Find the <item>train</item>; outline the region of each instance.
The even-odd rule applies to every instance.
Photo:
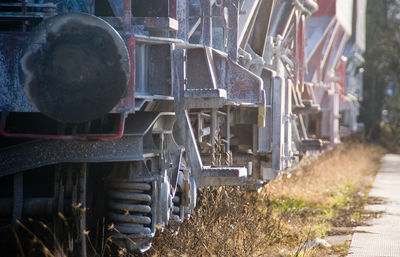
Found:
[[[244,186],[254,190],[294,167],[304,155],[332,147],[340,143],[340,137],[358,131],[357,115],[362,95],[363,53],[365,49],[365,23],[367,0],[4,0],[0,4],[0,221],[2,230],[19,230],[27,218],[45,220],[67,256],[88,256],[109,237],[113,245],[131,252],[143,252],[149,249],[156,234],[170,224],[181,222],[195,210],[197,189],[213,186]]]

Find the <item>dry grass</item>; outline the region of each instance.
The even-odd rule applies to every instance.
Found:
[[[273,181],[259,193],[251,193],[237,187],[228,187],[213,189],[205,189],[200,192],[199,205],[191,219],[178,226],[170,228],[155,240],[154,247],[145,255],[150,256],[296,256],[296,250],[306,241],[329,234],[333,226],[351,226],[359,215],[364,197],[361,192],[365,192],[371,177],[377,169],[382,152],[373,147],[360,144],[344,144],[331,151],[323,154],[316,158],[303,159],[300,165],[289,174],[285,174],[279,179]],[[304,256],[326,256],[332,249],[319,248],[307,251]],[[346,247],[332,250],[341,253],[346,251]]]
[[[276,228],[276,224],[271,224],[272,216],[271,212],[268,207],[268,202],[262,203],[255,192],[246,194],[236,187],[227,187],[223,188],[202,190],[199,199],[199,206],[192,218],[180,226],[167,230],[165,236],[163,235],[157,239],[148,256],[249,256],[250,252],[253,256],[257,255],[264,246],[265,242],[274,242],[274,237],[273,232]],[[266,208],[259,208],[262,204]]]
[[[372,181],[372,177],[379,168],[379,160],[384,152],[376,147],[351,143],[341,145],[332,151],[324,153],[317,158],[309,158],[304,160],[289,174],[284,174],[278,179],[271,182],[263,191],[264,197],[269,197],[274,203],[275,213],[284,223],[283,229],[287,234],[286,240],[280,242],[277,246],[283,249],[290,249],[295,244],[299,245],[316,238],[321,238],[334,233],[334,227],[352,227],[359,224],[362,208],[365,203],[367,194]],[[346,253],[346,247],[339,249],[318,249],[308,252],[307,256],[325,256],[332,251],[338,251],[338,253]]]
[[[302,161],[295,170],[286,176],[285,173],[280,179],[272,181],[266,189],[266,193],[275,198],[280,197],[300,198],[309,201],[319,201],[330,200],[326,197],[333,191],[335,192],[335,187],[344,183],[355,186],[364,186],[366,178],[378,169],[379,161],[382,152],[375,147],[358,144],[342,144],[332,151],[323,154],[317,158],[308,158]]]

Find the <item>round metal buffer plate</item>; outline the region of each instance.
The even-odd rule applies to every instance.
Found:
[[[127,91],[130,70],[129,55],[124,41],[113,27],[103,20],[97,17],[81,13],[69,13],[55,16],[44,21],[35,28],[22,54],[20,62],[20,76],[24,90],[28,98],[41,112],[50,117],[61,122],[74,123],[89,121],[100,117],[110,111],[119,101]]]

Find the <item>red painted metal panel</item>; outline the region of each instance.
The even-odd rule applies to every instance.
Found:
[[[352,26],[353,0],[318,0],[319,9],[310,17],[332,17],[334,16],[345,30],[347,34],[352,34]]]
[[[339,87],[338,88],[340,99],[340,101],[344,101],[345,94],[346,90],[346,60],[345,58],[341,58],[335,70],[335,73],[336,83]]]
[[[130,75],[129,79],[127,92],[124,98],[122,98],[118,105],[113,108],[112,112],[118,112],[125,111],[134,112],[135,102],[135,59],[136,51],[135,53],[136,45],[136,39],[134,35],[133,34],[128,36],[125,40],[128,50],[129,54],[130,70]]]
[[[177,9],[176,4],[177,6],[176,0],[169,0],[169,17],[176,19],[177,17]]]

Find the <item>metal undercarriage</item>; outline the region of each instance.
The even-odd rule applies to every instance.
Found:
[[[1,109],[0,138],[0,221],[5,229],[19,228],[30,217],[45,221],[51,225],[57,238],[64,238],[55,248],[72,256],[85,256],[103,250],[109,236],[117,247],[142,252],[148,250],[157,230],[162,230],[171,222],[180,222],[193,211],[196,205],[196,191],[198,187],[233,185],[244,185],[254,189],[273,179],[282,171],[291,169],[306,152],[319,151],[325,145],[337,143],[338,93],[328,76],[339,60],[349,36],[343,33],[339,24],[334,32],[323,34],[312,55],[307,56],[305,41],[306,18],[318,10],[316,1],[267,0],[241,1],[174,0],[164,1],[97,0],[91,5],[88,0],[50,1],[0,2],[0,105]],[[316,56],[328,42],[333,50],[316,66]],[[331,134],[319,124],[327,118]]]

